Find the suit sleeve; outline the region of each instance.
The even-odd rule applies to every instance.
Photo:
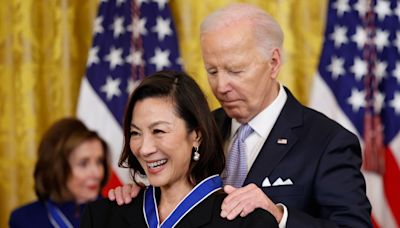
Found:
[[[329,142],[324,150],[317,168],[313,192],[316,207],[315,210],[320,214],[319,218],[314,218],[306,213],[292,208],[288,208],[289,215],[287,223],[287,227],[372,227],[370,219],[371,207],[366,195],[366,188],[364,178],[360,170],[362,162],[361,155],[361,149],[357,137],[351,133],[343,129],[334,134]]]

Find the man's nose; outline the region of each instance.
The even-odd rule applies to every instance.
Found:
[[[231,87],[230,86],[230,81],[229,77],[226,72],[220,72],[216,78],[217,84],[217,92],[223,94],[229,92]]]

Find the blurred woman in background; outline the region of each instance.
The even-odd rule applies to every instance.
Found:
[[[74,118],[65,118],[58,121],[51,126],[44,135],[39,146],[38,157],[34,170],[35,190],[38,200],[21,207],[12,212],[9,222],[9,227],[78,227],[81,215],[84,207],[88,202],[96,200],[99,196],[102,188],[106,183],[108,175],[108,147],[105,141],[95,132],[90,130],[80,121]]]

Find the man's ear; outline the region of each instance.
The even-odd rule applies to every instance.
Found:
[[[270,64],[271,76],[274,79],[276,79],[278,75],[280,69],[281,63],[281,50],[279,48],[275,48],[272,52],[272,55],[269,64]]]

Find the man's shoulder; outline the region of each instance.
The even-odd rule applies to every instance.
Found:
[[[301,132],[307,131],[309,133],[306,135],[317,135],[320,137],[332,137],[336,136],[341,135],[345,136],[354,141],[356,141],[357,137],[356,135],[334,120],[330,118],[324,114],[318,111],[304,105],[299,102],[289,91],[288,94],[288,98],[284,108],[281,113],[285,119],[296,123],[292,126],[302,126],[297,129]]]
[[[312,125],[319,126],[318,129],[324,130],[335,131],[342,131],[342,130],[350,132],[345,128],[337,122],[324,114],[299,102],[294,96],[290,94],[290,96],[288,96],[288,105],[292,105],[297,107],[297,108],[302,110],[303,114],[303,118],[304,124],[308,125]]]
[[[304,115],[306,123],[312,124],[320,127],[317,128],[323,131],[325,130],[334,131],[343,131],[352,134],[354,133],[352,133],[340,124],[334,120],[330,118],[324,114],[314,109],[307,107],[305,107],[305,115]]]

